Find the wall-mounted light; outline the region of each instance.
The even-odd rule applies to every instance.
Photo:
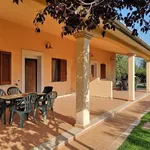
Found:
[[[112,55],[110,58],[111,61],[114,61],[115,59],[114,55],[113,57]]]
[[[91,54],[89,54],[92,59],[94,56],[92,52],[89,53]]]
[[[48,49],[52,49],[51,43],[49,42],[48,41],[45,45],[45,48]]]

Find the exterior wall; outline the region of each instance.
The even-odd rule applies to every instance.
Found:
[[[93,57],[91,59],[98,62],[98,76],[101,80],[100,74],[101,74],[100,68],[100,64],[106,64],[106,80],[114,81],[113,80],[113,74],[115,74],[115,61],[116,63],[115,58],[115,54],[110,52],[105,51],[93,48],[91,48],[91,53],[92,51]],[[114,58],[114,60],[111,59]]]
[[[94,97],[96,96],[104,98],[111,98],[112,100],[113,96],[113,86],[112,81],[103,81],[98,78],[90,82],[90,96],[94,96]]]
[[[93,58],[92,56],[90,62],[91,64],[96,63],[97,65],[97,76],[93,78],[90,77],[91,82],[92,81],[96,79],[97,78],[101,78],[100,75],[101,75],[100,68],[100,64],[106,64],[106,78],[105,80],[109,81],[113,81],[113,85],[115,85],[116,77],[116,54],[109,52],[98,49],[91,47],[90,49],[93,55]],[[73,69],[76,68],[75,61],[74,64],[72,67],[72,89],[75,90],[75,84],[77,83],[73,82],[76,80],[76,75],[75,77],[76,72],[77,71]]]
[[[4,20],[0,20],[0,50],[12,52],[12,85],[14,85],[16,81],[21,80],[18,83],[19,88],[22,89],[22,50],[28,50],[42,52],[44,57],[44,81],[43,85],[45,86],[50,85],[54,87],[54,90],[58,91],[59,94],[65,94],[71,91],[74,91],[76,86],[76,71],[75,56],[76,52],[75,47],[75,42],[65,39],[66,38],[63,39],[59,36],[55,36],[48,34],[50,33],[45,33],[41,32],[40,34],[35,33],[34,28],[30,28]],[[116,54],[104,51],[103,51],[99,49],[91,48],[94,57],[90,59],[97,61],[98,62],[98,66],[99,68],[101,63],[105,63],[107,68],[107,80],[111,80],[112,81],[115,75],[115,60],[113,61],[109,59]],[[51,73],[52,75],[51,60],[53,58],[67,59],[67,82],[51,82]],[[45,44],[47,41],[51,42],[53,49],[47,49],[45,48]],[[0,88],[7,88],[7,86],[0,86]],[[100,75],[100,73],[97,74]]]
[[[58,91],[59,94],[65,94],[65,92],[69,91],[71,87],[71,67],[73,63],[75,50],[75,43],[71,41],[64,39],[60,37],[53,36],[47,33],[42,33],[42,32],[39,34],[35,33],[34,29],[33,29],[6,21],[2,20],[0,20],[0,50],[4,51],[8,51],[12,52],[12,84],[13,86],[16,80],[21,80],[18,84],[20,89],[22,89],[22,49],[27,50],[43,52],[44,56],[44,85],[50,85],[54,86],[54,90]],[[67,61],[67,82],[56,82],[52,83],[51,80],[51,58],[55,57],[53,58],[59,58],[66,59]],[[45,46],[45,42],[47,41],[51,42],[53,49],[46,49]],[[0,88],[6,87],[8,86],[1,86]]]

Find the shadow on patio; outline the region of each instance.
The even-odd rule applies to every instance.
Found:
[[[99,150],[103,149],[111,150],[118,149],[115,147],[116,148],[113,147],[115,142],[118,138],[133,122],[139,118],[139,116],[148,109],[149,109],[150,103],[150,96],[138,101],[134,105],[130,105],[129,107],[117,114],[113,117],[97,125],[93,128],[87,132],[82,134],[82,135],[75,140],[73,141],[61,148],[61,150],[67,150],[71,149],[73,150],[82,149],[86,150],[91,149],[95,149]],[[148,142],[144,142],[147,144],[148,144]],[[116,145],[114,146],[118,146],[120,145]]]
[[[71,94],[73,95],[69,96],[58,98],[56,100],[54,108],[56,117],[55,121],[51,119],[51,115],[50,111],[49,111],[46,124],[45,125],[42,121],[42,117],[40,112],[38,112],[36,118],[36,122],[33,122],[32,118],[32,114],[28,121],[25,121],[24,127],[23,129],[19,128],[19,117],[15,113],[13,124],[12,126],[8,125],[4,126],[2,121],[0,125],[0,149],[19,150],[23,150],[21,149],[27,150],[34,147],[59,135],[65,132],[69,132],[70,129],[72,129],[75,123],[75,119],[76,113],[75,114],[76,106],[76,98],[75,94]],[[99,116],[111,110],[115,109],[120,106],[125,104],[127,102],[117,98],[119,99],[95,98],[90,98],[90,118],[92,119],[97,116]],[[7,112],[7,115],[9,115],[9,112]],[[7,119],[9,118],[8,116]]]
[[[46,123],[44,124],[42,121],[41,115],[38,113],[36,121],[34,123],[31,116],[28,121],[25,121],[24,128],[19,128],[19,117],[15,113],[14,121],[12,126],[8,125],[4,126],[3,123],[1,123],[0,128],[0,149],[20,150],[24,150],[27,149],[27,150],[44,142],[64,132],[66,132],[73,127],[74,122],[75,122],[73,118],[62,115],[58,113],[56,113],[56,118],[54,121],[52,120],[50,115],[49,115]]]
[[[107,135],[112,137],[113,138],[118,138],[118,136],[120,136],[122,132],[124,132],[129,126],[130,125],[136,120],[139,119],[139,118],[143,112],[144,112],[149,109],[150,103],[149,99],[150,97],[150,96],[146,98],[145,97],[143,102],[143,99],[141,102],[141,100],[128,108],[124,110],[120,113],[118,114],[114,117],[113,117],[104,123],[105,125],[105,127],[103,131],[103,134],[107,136]]]

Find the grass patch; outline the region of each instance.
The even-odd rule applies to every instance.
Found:
[[[148,113],[143,117],[142,118],[140,124],[134,128],[130,135],[129,135],[125,141],[120,147],[118,150],[150,150],[150,130],[148,130],[141,127],[147,122],[150,122],[150,112]]]
[[[143,82],[142,84],[138,84],[137,88],[140,88],[143,89],[141,88],[145,89],[146,87],[146,86]],[[120,84],[118,82],[116,85],[116,88],[120,88]]]
[[[146,88],[146,86],[144,85],[138,85],[138,88]]]

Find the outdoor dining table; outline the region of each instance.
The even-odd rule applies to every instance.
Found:
[[[14,100],[23,98],[23,97],[28,94],[30,93],[25,93],[23,94],[18,94],[6,95],[0,96],[0,100],[1,99],[5,101],[14,101]],[[45,93],[35,93],[39,96],[44,96],[47,94]]]
[[[0,96],[0,100],[6,101],[10,101],[11,107],[13,107],[15,103],[15,102],[17,99],[21,99],[28,94],[30,93],[24,93],[22,94],[18,94],[6,95]],[[39,92],[35,93],[39,96],[39,98],[46,95],[46,93],[37,93]],[[9,125],[10,123],[11,115],[9,119]]]

